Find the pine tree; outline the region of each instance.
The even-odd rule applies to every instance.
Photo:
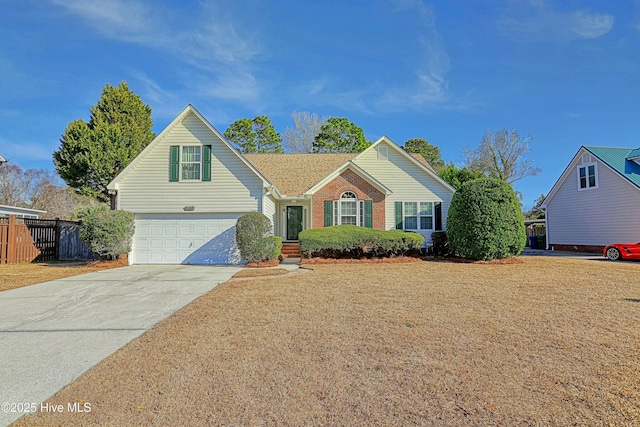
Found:
[[[282,153],[283,151],[280,143],[282,139],[280,135],[273,126],[270,119],[266,116],[257,116],[252,119],[245,118],[237,120],[229,126],[229,128],[224,132],[224,136],[233,143],[244,153]]]

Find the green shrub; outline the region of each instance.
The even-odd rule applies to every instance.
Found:
[[[248,262],[257,262],[276,259],[280,253],[282,246],[282,239],[271,236],[272,232],[271,221],[263,214],[256,212],[251,212],[241,216],[237,221],[236,226],[236,242],[241,254],[242,259]]]
[[[281,252],[282,248],[282,237],[278,236],[269,236],[265,238],[267,245],[267,256],[266,261],[270,261],[274,260],[278,258]]]
[[[304,230],[299,235],[301,253],[306,257],[319,256],[331,258],[342,257],[360,258],[364,256],[391,256],[404,255],[410,252],[419,250],[425,238],[420,234],[398,230],[383,231],[352,225],[340,225],[328,227]]]
[[[449,243],[447,237],[446,231],[436,231],[431,234],[433,245],[433,256],[440,256],[444,257],[450,255]]]
[[[523,216],[520,204],[515,193],[509,184],[502,180],[496,179],[478,179],[464,183],[454,195],[448,212],[447,227],[447,235],[451,251],[455,254],[468,258],[479,260],[485,260],[505,258],[517,255],[523,250],[526,242],[526,235]]]
[[[78,217],[82,222],[79,235],[81,240],[89,247],[94,254],[111,259],[116,259],[120,254],[127,253],[131,250],[131,244],[134,231],[134,218],[132,213],[120,210],[111,210],[109,206],[105,204],[94,204],[84,208],[78,213]]]

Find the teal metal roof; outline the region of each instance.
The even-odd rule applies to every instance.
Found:
[[[617,148],[605,147],[599,147],[585,146],[584,148],[590,152],[603,162],[609,166],[633,184],[640,188],[640,165],[631,160],[627,160],[631,155],[633,153],[640,153],[640,149]]]
[[[637,149],[630,152],[627,158],[629,159],[634,158],[640,158],[640,148]]]

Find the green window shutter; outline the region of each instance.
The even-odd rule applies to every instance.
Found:
[[[211,181],[211,145],[204,145],[202,148],[202,181]]]
[[[370,200],[365,200],[364,203],[365,217],[365,221],[364,226],[370,228],[372,228],[372,201]]]
[[[327,199],[324,203],[324,226],[327,227],[332,226],[333,212],[333,201]]]
[[[175,182],[179,181],[179,146],[170,146],[170,182]]]
[[[395,217],[396,227],[394,228],[401,230],[403,229],[403,213],[402,202],[395,202]]]
[[[442,203],[440,202],[435,202],[434,205],[434,213],[435,231],[442,231]]]

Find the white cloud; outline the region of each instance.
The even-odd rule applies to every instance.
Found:
[[[54,4],[63,7],[72,13],[80,16],[88,21],[99,30],[110,37],[125,41],[150,42],[149,36],[154,30],[155,25],[153,17],[153,10],[142,3],[135,1],[111,0],[107,2],[96,0],[50,0]]]
[[[512,10],[509,12],[516,12],[527,17],[508,17],[497,21],[496,25],[500,31],[515,38],[527,40],[552,41],[565,42],[580,39],[591,39],[600,37],[610,32],[613,27],[615,19],[613,15],[593,12],[585,9],[566,11],[559,11],[554,9],[541,0],[530,1],[527,8],[516,11]]]
[[[252,72],[253,62],[260,53],[257,43],[249,37],[244,37],[235,27],[227,9],[223,11],[217,9],[213,2],[201,3],[194,16],[182,16],[179,11],[163,9],[161,5],[137,0],[49,0],[53,3],[80,17],[87,24],[108,38],[126,43],[141,45],[176,57],[182,62],[191,66],[189,79],[208,81],[202,84],[211,96],[250,103],[255,101],[257,95],[249,90],[257,86],[256,78]],[[144,82],[149,95],[158,102],[165,102],[169,94],[139,72],[135,77]],[[229,84],[241,84],[235,88],[227,86]]]
[[[430,107],[447,103],[449,88],[446,76],[450,68],[450,61],[443,41],[437,29],[433,10],[420,0],[393,0],[394,4],[401,10],[416,12],[420,20],[420,50],[416,53],[416,57],[420,58],[419,64],[414,71],[414,79],[411,84],[401,87],[387,88],[377,102],[378,109],[395,111],[410,108]]]

